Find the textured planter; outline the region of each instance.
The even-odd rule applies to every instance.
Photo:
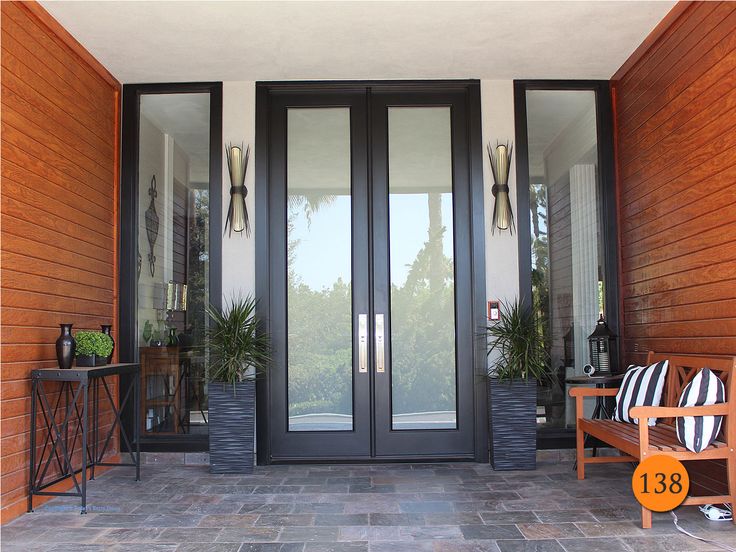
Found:
[[[92,355],[76,355],[76,366],[81,367],[88,367],[103,366],[107,364],[107,358],[99,356],[94,354]]]
[[[226,473],[249,474],[254,470],[254,449],[255,385],[253,381],[235,383],[235,391],[232,384],[210,383],[208,387],[209,393],[209,438],[210,472],[215,473]]]
[[[536,380],[505,382],[500,382],[495,378],[488,378],[489,408],[490,460],[494,470],[536,470],[536,420],[537,386]]]

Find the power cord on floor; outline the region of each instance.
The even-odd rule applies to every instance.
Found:
[[[696,535],[688,531],[679,525],[679,521],[677,516],[674,511],[670,511],[672,516],[674,524],[678,531],[690,537],[705,543],[711,544],[730,552],[736,552],[736,548],[731,547],[727,545],[716,541],[703,538]]]

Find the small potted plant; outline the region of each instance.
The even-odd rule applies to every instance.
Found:
[[[270,361],[270,341],[268,335],[261,331],[255,314],[256,300],[249,296],[244,299],[240,297],[233,297],[222,311],[211,306],[206,309],[211,322],[206,341],[210,353],[209,418],[210,469],[214,473],[252,473],[254,465],[255,378],[266,370]]]
[[[107,364],[107,358],[112,352],[113,346],[113,342],[110,336],[100,332],[86,331],[78,331],[75,337],[76,343],[76,365],[80,367],[88,367],[101,366]]]
[[[488,373],[489,423],[491,449],[491,462],[495,470],[536,469],[536,428],[537,384],[549,377],[547,357],[541,323],[533,310],[517,300],[512,303],[501,303],[499,320],[487,328],[489,343],[488,354],[490,358]]]

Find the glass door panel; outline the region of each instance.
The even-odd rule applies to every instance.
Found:
[[[454,257],[452,173],[451,110],[444,107],[388,107],[388,155],[391,352],[391,389],[392,429],[456,429],[456,391]]]
[[[353,429],[352,378],[353,349],[352,344],[352,300],[351,255],[352,225],[350,131],[350,109],[345,107],[332,108],[289,108],[287,112],[287,213],[288,425],[289,431],[344,431]]]

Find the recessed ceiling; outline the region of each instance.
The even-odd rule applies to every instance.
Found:
[[[676,2],[670,1],[540,1],[535,2],[457,1],[360,1],[288,2],[266,1],[46,1],[42,5],[122,83],[239,80],[472,78],[491,79],[539,78],[576,79],[609,79]]]

